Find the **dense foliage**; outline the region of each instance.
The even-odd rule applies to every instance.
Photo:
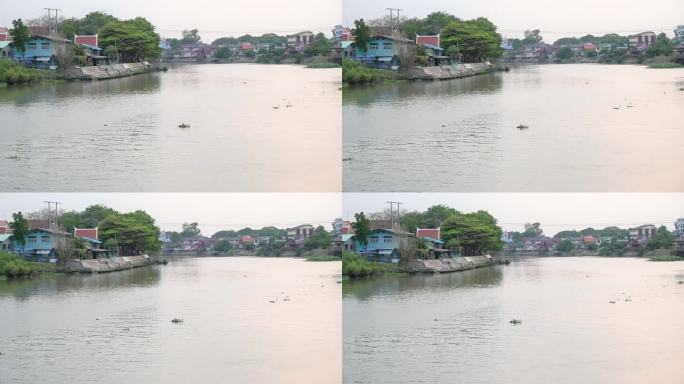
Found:
[[[140,16],[134,19],[122,21],[116,20],[110,21],[99,30],[99,41],[101,48],[105,49],[114,46],[121,62],[136,62],[144,60],[155,59],[159,57],[161,53],[161,48],[159,47],[160,39],[159,35],[154,31],[154,26],[148,21]]]
[[[362,257],[353,253],[344,251],[342,258],[342,274],[353,278],[373,276],[384,272],[386,269],[377,263],[373,263],[366,260]]]
[[[370,234],[372,229],[370,221],[363,212],[355,213],[355,222],[351,224],[354,231],[355,238],[364,248],[367,246],[369,239]]]
[[[47,270],[49,266],[39,263],[29,262],[22,258],[22,257],[15,254],[4,252],[0,252],[0,276],[11,277],[20,277],[29,275]]]
[[[446,242],[448,249],[461,249],[461,254],[466,256],[479,255],[502,249],[503,243],[501,239],[502,233],[501,228],[497,226],[497,221],[492,215],[485,211],[478,211],[473,213],[456,213],[451,215],[442,223],[441,228],[442,240]]]
[[[19,51],[22,56],[24,55],[26,49],[26,45],[30,37],[29,35],[28,28],[23,22],[22,19],[18,19],[12,21],[13,28],[9,31],[14,47]]]
[[[412,18],[402,22],[401,27],[402,32],[411,40],[415,40],[416,35],[434,35],[438,34],[449,24],[455,21],[459,21],[460,20],[453,15],[444,12],[438,11],[429,14],[424,18]]]
[[[114,213],[107,216],[99,223],[99,230],[100,240],[115,245],[118,249],[120,255],[125,256],[142,254],[146,252],[153,252],[158,251],[161,247],[161,243],[159,239],[160,232],[153,218],[144,211],[139,210],[131,213]]]
[[[45,77],[45,76],[38,71],[27,68],[8,59],[0,59],[0,83],[4,83],[12,85],[30,83],[39,81]]]
[[[114,21],[118,21],[117,17],[101,12],[98,11],[89,13],[80,19],[76,18],[69,18],[64,20],[59,23],[59,32],[66,38],[73,41],[74,35],[94,35],[98,33],[98,31],[108,23]]]
[[[490,59],[495,59],[501,57],[503,53],[501,46],[502,36],[496,32],[496,26],[487,19],[482,17],[476,19],[463,21],[459,20],[453,21],[446,26],[442,31],[442,47],[448,49],[452,46],[457,46],[463,62],[479,62]]]

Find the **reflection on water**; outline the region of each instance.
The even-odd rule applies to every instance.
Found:
[[[255,191],[334,191],[341,189],[340,101],[340,69],[308,69],[300,66],[278,65],[236,65],[191,65],[175,67],[164,73],[155,73],[105,81],[75,82],[0,89],[0,169],[0,189],[7,191]],[[180,123],[190,124],[190,129],[177,128]]]
[[[0,383],[103,383],[142,382],[146,383],[231,382],[268,383],[339,382],[341,377],[341,321],[340,266],[339,262],[314,263],[295,259],[234,258],[178,258],[163,266],[155,266],[107,274],[66,276],[0,283]],[[182,325],[171,324],[172,318],[183,318]]]
[[[444,275],[397,277],[345,282],[343,290],[343,382],[349,383],[605,383],[684,382],[684,373],[678,360],[662,357],[678,355],[684,335],[681,320],[684,316],[684,285],[677,282],[684,279],[684,262],[658,263],[635,259],[569,257],[565,258],[529,258],[516,260],[510,265]],[[514,325],[509,322],[513,318],[522,319],[522,324]]]
[[[684,191],[684,178],[678,167],[678,154],[682,145],[680,121],[677,113],[684,104],[684,71],[678,69],[656,70],[630,65],[579,65],[537,65],[518,67],[507,73],[495,73],[455,80],[426,82],[390,83],[379,86],[346,88],[343,95],[343,157],[353,159],[343,164],[343,189],[350,192],[371,191]],[[529,125],[527,130],[516,129],[519,124]]]

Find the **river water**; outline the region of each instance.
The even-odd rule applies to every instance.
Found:
[[[345,283],[343,289],[343,374],[345,383],[662,383],[674,384],[684,382],[684,371],[679,358],[684,338],[684,283],[684,262],[650,262],[642,259],[586,258],[524,258],[507,266],[490,267],[458,273],[426,276],[395,277]],[[523,321],[518,326],[508,322],[515,318]]]
[[[341,379],[341,311],[340,262],[307,262],[299,259],[233,258],[183,258],[170,261],[168,265],[143,268],[107,274],[51,277],[15,282],[0,281],[0,382],[5,383],[270,383],[336,383]],[[182,325],[170,323],[175,317],[184,319]]]
[[[663,192],[684,190],[684,175],[681,171],[681,150],[684,145],[681,114],[684,102],[684,69],[649,69],[643,66],[619,65],[571,64],[567,65],[534,65],[514,67],[511,71],[448,81],[397,83],[345,89],[343,96],[343,158],[353,158],[343,164],[343,189],[348,192],[367,191],[457,191],[471,192],[517,191],[652,191]],[[529,129],[517,130],[519,124],[527,125]]]
[[[0,89],[0,182],[2,191],[236,191],[339,191],[341,187],[341,112],[340,69],[308,69],[303,66],[232,64],[228,65],[190,65],[171,67],[167,73],[156,73],[103,81],[80,82]],[[190,124],[190,128],[177,128],[182,123]]]

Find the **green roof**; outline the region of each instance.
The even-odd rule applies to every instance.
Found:
[[[0,49],[3,49],[8,46],[11,42],[12,41],[0,41]]]
[[[6,240],[13,235],[11,234],[0,234],[0,242],[2,242]]]

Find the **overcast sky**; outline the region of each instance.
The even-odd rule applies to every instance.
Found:
[[[477,1],[429,0],[391,0],[387,1],[343,0],[342,8],[344,25],[353,25],[353,21],[359,18],[370,19],[379,18],[386,14],[389,7],[402,9],[400,15],[409,17],[423,17],[434,11],[445,11],[453,14],[462,19],[470,19],[482,16],[486,17],[496,24],[503,35],[510,38],[521,37],[525,29],[540,29],[547,43],[552,43],[559,37],[576,35],[580,36],[589,33],[602,35],[611,32],[626,34],[652,30],[657,33],[663,31],[672,37],[675,26],[684,24],[684,0],[658,0],[654,1],[636,0],[573,0],[567,1],[555,0],[551,1],[533,0],[481,0]]]
[[[156,26],[160,34],[166,37],[178,37],[183,29],[198,28],[204,42],[210,42],[221,36],[237,36],[248,33],[257,34],[272,32],[283,34],[289,34],[307,30],[331,35],[331,30],[341,19],[341,0],[298,0],[292,1],[270,0],[229,1],[211,0],[177,1],[151,0],[85,1],[81,0],[3,0],[0,15],[0,26],[11,26],[11,21],[16,18],[29,19],[38,17],[48,13],[43,9],[47,7],[60,9],[59,14],[68,17],[81,17],[92,11],[102,11],[123,19],[127,19],[142,15]]]
[[[463,212],[473,212],[479,210],[487,210],[498,219],[500,226],[508,231],[522,231],[526,222],[540,222],[546,234],[551,235],[566,229],[582,229],[587,227],[602,228],[613,224],[625,228],[644,224],[665,225],[672,231],[674,221],[679,217],[684,217],[684,194],[680,193],[623,193],[453,193],[346,193],[342,202],[344,218],[353,218],[354,213],[361,211],[368,212],[380,211],[388,207],[387,201],[402,201],[401,209],[422,211],[435,204],[445,204]]]
[[[12,213],[18,211],[27,212],[38,211],[47,207],[46,201],[59,201],[59,209],[80,211],[89,205],[101,204],[122,212],[130,212],[139,209],[144,210],[154,218],[161,229],[179,231],[183,222],[198,222],[203,234],[209,236],[218,230],[227,229],[240,229],[245,227],[260,228],[271,225],[283,228],[304,224],[323,225],[330,231],[332,221],[341,214],[340,194],[330,193],[0,193],[0,219],[11,221]]]

